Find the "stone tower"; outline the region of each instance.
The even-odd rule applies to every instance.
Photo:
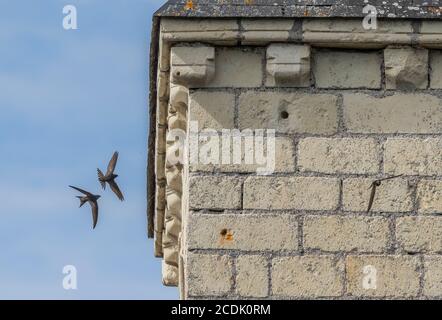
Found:
[[[398,0],[394,2],[347,0],[280,0],[178,1],[168,1],[154,16],[151,51],[150,124],[148,171],[148,204],[149,236],[155,239],[155,255],[163,259],[162,279],[165,285],[178,286],[182,298],[280,298],[284,299],[411,298],[442,298],[442,29],[440,1]]]

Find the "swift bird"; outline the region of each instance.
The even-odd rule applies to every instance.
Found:
[[[383,181],[395,178],[402,176],[402,174],[400,175],[398,175],[390,177],[380,179],[373,181],[370,187],[368,188],[371,188],[371,192],[367,212],[368,214],[371,209],[373,204],[376,191],[376,188],[380,186],[382,181]]]
[[[103,174],[101,170],[97,167],[98,178],[101,185],[104,190],[106,187],[106,182],[107,182],[112,190],[117,196],[119,200],[124,201],[124,197],[117,184],[114,179],[118,177],[118,174],[114,174],[114,172],[118,158],[118,153],[119,152],[115,151],[108,165],[106,175]]]
[[[102,196],[98,195],[95,195],[89,192],[74,186],[68,186],[84,194],[86,196],[78,196],[76,197],[80,199],[80,207],[82,207],[87,201],[90,205],[92,210],[93,224],[93,229],[95,229],[98,219],[98,205],[97,200]]]

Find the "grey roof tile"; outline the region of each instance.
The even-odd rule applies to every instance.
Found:
[[[186,17],[213,18],[218,17],[222,18],[233,17],[279,17],[283,18],[298,17],[362,17],[365,15],[362,11],[363,7],[369,4],[374,5],[378,10],[378,17],[399,18],[426,18],[433,19],[441,18],[442,14],[442,0],[170,0],[154,15],[164,17]]]

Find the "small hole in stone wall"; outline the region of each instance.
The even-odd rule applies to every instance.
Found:
[[[175,73],[177,74],[175,75],[180,76],[181,73],[179,71]]]
[[[220,235],[224,237],[224,235],[225,237],[228,231],[227,229],[222,229],[220,233]]]
[[[280,115],[282,119],[287,119],[289,117],[289,113],[286,111],[282,111]]]

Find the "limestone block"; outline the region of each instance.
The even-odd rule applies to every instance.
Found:
[[[271,44],[267,49],[266,61],[267,71],[267,86],[303,87],[310,87],[310,46],[306,45],[282,44]]]
[[[242,180],[238,178],[226,176],[225,177],[211,176],[191,176],[189,184],[189,204],[190,208],[201,209],[205,208],[210,209],[237,209],[241,207],[241,188]]]
[[[264,58],[264,53],[259,50],[236,48],[218,48],[216,51],[216,64],[220,68],[216,68],[215,77],[207,86],[208,87],[259,87],[262,85],[262,68],[263,70],[262,62]]]
[[[396,237],[400,248],[408,252],[426,252],[437,253],[442,250],[442,217],[426,216],[420,216],[416,217],[402,217],[397,219],[396,226]]]
[[[337,96],[329,94],[311,94],[279,92],[264,92],[246,91],[239,96],[239,125],[241,129],[251,128],[252,129],[274,129],[278,132],[285,133],[300,133],[321,134],[330,135],[336,133],[338,126],[338,115]]]
[[[389,240],[389,224],[387,219],[382,217],[359,217],[325,216],[307,216],[304,220],[303,228],[304,232],[304,248],[333,252],[347,251],[355,251],[371,253],[386,251]]]
[[[183,85],[190,88],[190,87],[201,86],[209,82],[215,76],[215,51],[214,47],[204,46],[176,46],[171,48],[171,78],[174,83]]]
[[[346,260],[347,288],[349,294],[358,297],[372,297],[387,298],[416,297],[419,292],[419,282],[420,276],[418,270],[420,264],[419,257],[413,256],[370,256],[348,256]]]
[[[306,171],[328,173],[345,173],[362,174],[369,173],[374,174],[378,172],[379,168],[379,161],[378,159],[379,147],[375,140],[370,138],[365,139],[363,138],[319,138],[312,137],[299,140],[298,147],[298,167],[300,171]]]
[[[365,33],[368,31],[364,29],[360,19],[339,19],[306,19],[303,23],[303,32],[319,32],[342,33],[346,32],[351,33]],[[377,26],[378,28],[374,30],[370,30],[370,33],[412,33],[413,29],[410,21],[402,20],[379,20]]]
[[[341,47],[358,48],[383,48],[390,43],[409,45],[412,43],[412,36],[413,30],[411,21],[397,20],[377,20],[377,30],[363,30],[362,19],[347,19],[308,19],[303,21],[303,42],[324,46],[335,47],[338,45]]]
[[[384,144],[384,171],[388,174],[427,175],[442,175],[442,140],[439,138],[389,138]]]
[[[425,34],[442,34],[442,21],[431,20],[429,21],[422,21],[422,25],[420,31],[420,33]]]
[[[424,282],[423,294],[428,297],[441,299],[442,295],[442,257],[438,255],[430,255],[424,257],[424,267],[425,271]]]
[[[208,140],[200,143],[198,152],[201,156],[203,146],[209,143],[219,147],[219,156],[214,163],[203,163],[200,156],[198,163],[190,163],[189,167],[191,171],[214,172],[258,172],[258,168],[265,169],[272,172],[272,160],[274,164],[274,172],[295,172],[295,147],[293,139],[289,137],[274,137],[274,155],[270,150],[269,146],[273,145],[264,134],[262,152],[255,147],[257,142],[256,135],[253,141],[245,137],[240,137],[231,135],[226,138],[227,142],[223,142],[223,137],[220,132],[220,136],[211,136],[207,135]],[[202,134],[197,138],[201,141],[205,138]],[[251,160],[245,158],[250,156],[254,159]],[[240,161],[236,162],[238,153]],[[214,142],[209,140],[214,139]],[[237,149],[240,145],[240,150]]]
[[[267,297],[269,284],[268,277],[268,263],[265,257],[258,255],[242,255],[237,258],[236,265],[237,276],[236,280],[237,292],[240,296],[249,297],[255,297],[260,298]]]
[[[318,51],[314,56],[314,65],[313,69],[316,86],[320,88],[362,88],[379,89],[381,85],[381,66],[382,60],[379,54],[375,52],[358,52],[334,51]]]
[[[238,21],[235,19],[178,19],[161,17],[161,37],[163,41],[168,43],[181,42],[200,42],[224,45],[233,45],[237,43],[240,34]]]
[[[373,212],[408,212],[413,210],[412,193],[413,190],[406,179],[397,178],[395,179],[383,181],[380,186],[376,188],[375,196],[371,210]],[[349,178],[343,180],[343,209],[347,211],[366,211],[368,207],[371,190],[370,191],[371,185],[376,178]]]
[[[431,52],[430,65],[431,74],[430,75],[430,85],[432,89],[442,89],[442,51],[438,50],[439,51],[433,51]]]
[[[291,19],[274,19],[242,19],[241,22],[242,29],[241,36],[242,37],[241,42],[242,45],[264,45],[271,42],[285,42],[290,38],[290,34],[293,28],[295,22]]]
[[[292,215],[288,214],[280,214],[276,215],[266,214],[254,215],[256,214],[203,214],[191,213],[188,225],[188,249],[234,249],[254,251],[268,250],[272,251],[287,250],[295,251],[298,247],[296,218]]]
[[[222,296],[227,294],[230,292],[233,285],[233,262],[232,258],[226,255],[197,254],[191,253],[187,253],[186,280],[187,291],[190,296]]]
[[[343,293],[344,287],[342,274],[344,269],[344,264],[342,260],[331,256],[295,256],[291,257],[279,257],[274,259],[272,263],[272,295],[276,296],[306,298],[333,297],[339,296]]]
[[[398,93],[394,95],[379,98],[364,94],[344,94],[344,124],[348,131],[354,133],[411,133],[422,134],[439,133],[442,128],[442,100],[436,96],[425,94],[402,94]]]
[[[384,50],[385,75],[386,79],[386,88],[389,89],[410,90],[427,88],[428,84],[428,49],[419,49],[408,47],[410,48],[388,48]]]
[[[165,18],[165,17],[161,19],[161,32],[193,32],[216,31],[235,30],[239,29],[238,23],[236,19],[187,19]]]
[[[197,121],[198,127],[200,130],[205,129],[213,129],[217,130],[234,128],[234,103],[235,97],[233,93],[221,91],[212,92],[202,91],[196,91],[190,95],[189,100],[190,111],[189,113],[190,121]]]
[[[442,181],[438,180],[421,180],[418,184],[417,190],[417,194],[418,212],[423,214],[432,213],[442,213]]]
[[[333,210],[337,208],[339,197],[339,180],[332,178],[306,177],[248,177],[244,183],[244,193],[243,206],[247,209],[288,209],[311,210]]]

